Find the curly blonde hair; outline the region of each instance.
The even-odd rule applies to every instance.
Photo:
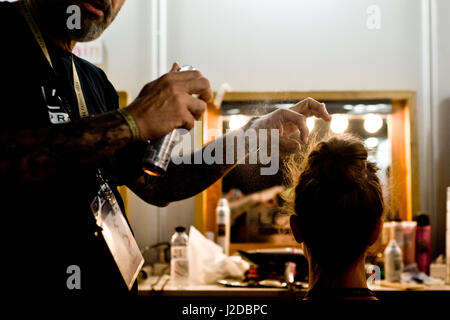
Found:
[[[384,202],[380,182],[376,174],[378,169],[375,164],[368,161],[368,152],[362,140],[352,135],[330,135],[322,141],[317,141],[317,137],[312,137],[305,153],[292,156],[286,166],[288,182],[290,186],[284,194],[288,212],[297,215],[299,223],[298,227],[313,259],[320,268],[327,267],[339,270],[349,265],[362,255],[369,245],[370,240],[384,211]]]

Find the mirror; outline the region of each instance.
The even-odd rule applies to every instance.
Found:
[[[208,127],[221,128],[224,133],[229,129],[233,130],[243,126],[250,118],[268,113],[280,108],[289,108],[297,102],[309,96],[326,103],[329,113],[333,115],[332,123],[327,123],[313,117],[308,119],[307,124],[311,132],[319,137],[329,131],[337,133],[349,133],[362,137],[369,151],[369,159],[377,164],[380,169],[378,173],[387,205],[386,218],[391,219],[411,220],[413,212],[417,212],[419,205],[415,123],[409,120],[415,120],[415,93],[394,91],[372,92],[234,92],[226,94],[220,109],[220,114],[212,108],[208,110]],[[289,217],[282,211],[283,201],[279,195],[286,180],[281,162],[289,156],[280,150],[280,169],[274,176],[260,176],[260,165],[238,166],[222,179],[221,183],[213,186],[203,194],[206,200],[201,208],[205,231],[216,231],[211,229],[215,224],[214,204],[224,195],[229,201],[231,210],[230,255],[237,250],[291,246],[297,245],[290,232]],[[217,113],[212,118],[209,113]]]
[[[293,242],[289,226],[289,217],[285,215],[282,209],[283,200],[280,196],[285,181],[289,179],[281,168],[275,176],[264,176],[257,174],[251,168],[238,166],[223,178],[222,185],[223,196],[227,197],[231,211],[231,225],[230,243],[270,243]],[[389,203],[389,173],[391,162],[390,141],[388,137],[388,123],[392,108],[390,101],[386,100],[372,101],[326,101],[328,112],[334,116],[330,124],[313,117],[308,119],[307,124],[312,136],[330,130],[335,133],[351,133],[362,138],[369,150],[369,159],[377,164],[380,170],[378,174],[382,184],[387,203]],[[268,102],[254,101],[225,101],[221,107],[223,133],[240,128],[253,117],[265,114],[281,108],[291,108],[297,101],[272,101]],[[289,154],[281,152],[281,163],[288,158]],[[254,165],[256,170],[259,166]]]

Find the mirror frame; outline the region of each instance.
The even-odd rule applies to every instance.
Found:
[[[412,91],[336,91],[290,92],[227,92],[222,101],[260,101],[265,102],[285,100],[289,101],[296,100],[300,101],[308,97],[312,97],[319,101],[390,100],[392,105],[392,111],[389,124],[388,137],[391,142],[392,163],[390,173],[390,212],[397,213],[400,219],[408,221],[413,220],[413,213],[417,213],[420,209],[418,154],[416,92]],[[216,234],[216,221],[215,210],[222,193],[221,179],[195,197],[195,209],[194,224],[197,229],[203,233],[211,232]],[[210,102],[203,118],[202,128],[203,146],[213,138],[206,136],[207,129],[214,129],[222,131],[222,118],[219,107]],[[239,250],[246,250],[298,246],[298,243],[230,243],[230,255]]]

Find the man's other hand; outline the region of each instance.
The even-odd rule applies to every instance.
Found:
[[[300,130],[300,136],[303,143],[306,143],[308,138],[309,132],[306,122],[306,117],[314,116],[327,121],[331,121],[331,117],[327,111],[325,104],[319,102],[312,98],[308,98],[299,102],[295,105],[288,109],[279,109],[261,117],[253,122],[250,127],[256,129],[279,129],[280,144],[280,148],[289,151],[296,151],[300,150],[300,146],[297,140],[289,138],[294,133]]]

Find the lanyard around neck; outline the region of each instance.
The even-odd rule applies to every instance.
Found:
[[[24,17],[36,40],[48,62],[53,70],[54,67],[47,47],[43,36],[37,24],[32,15],[30,10],[28,1],[24,0],[19,2],[21,12]],[[72,62],[73,76],[74,88],[78,104],[79,113],[81,118],[87,117],[89,115],[87,107],[79,78],[74,61],[72,55]]]

